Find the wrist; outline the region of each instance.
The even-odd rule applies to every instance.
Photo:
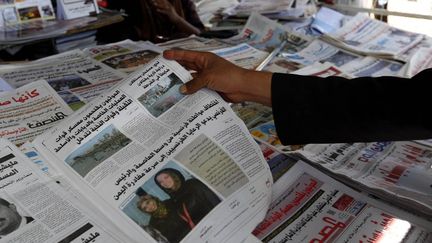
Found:
[[[266,105],[271,105],[271,85],[272,73],[268,72],[259,71],[245,70],[241,78],[241,85],[244,89],[240,92],[246,93],[250,101],[257,102]]]

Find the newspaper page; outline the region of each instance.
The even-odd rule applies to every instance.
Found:
[[[72,111],[55,91],[44,81],[37,81],[19,88],[14,91],[4,92],[0,93],[0,138],[5,138],[17,145],[33,139],[72,114]]]
[[[0,238],[2,242],[72,242],[76,243],[91,242],[127,242],[128,238],[105,218],[98,216],[92,212],[96,209],[82,203],[65,190],[55,181],[51,180],[43,174],[14,146],[6,140],[0,138],[0,206],[1,217]]]
[[[94,14],[99,13],[99,9],[96,0],[57,0],[57,14],[60,19],[74,19],[76,18],[88,16]]]
[[[294,1],[292,0],[248,0],[244,1],[240,1],[237,5],[225,9],[222,13],[229,16],[245,17],[249,16],[255,12],[262,13],[260,14],[269,13],[276,13],[290,8]]]
[[[105,90],[109,89],[126,75],[90,58],[85,56],[83,52],[79,51],[72,51],[32,62],[18,65],[7,65],[0,67],[0,77],[9,83],[13,87],[17,88],[29,83],[42,79],[46,81],[74,111],[78,109],[93,98]]]
[[[432,147],[421,143],[407,141],[405,142],[378,142],[370,143],[315,145],[306,145],[299,153],[310,161],[320,165],[349,183],[358,185],[362,189],[380,197],[394,200],[395,205],[400,205],[422,215],[432,215],[432,191],[429,183],[432,178]]]
[[[254,69],[262,63],[266,58],[269,54],[268,52],[262,51],[255,48],[247,44],[241,44],[236,46],[220,49],[212,51],[212,52],[237,65],[243,68],[250,69]]]
[[[307,76],[311,76],[324,77],[322,78],[333,76],[338,76],[350,79],[353,77],[349,75],[333,65],[333,63],[320,63],[318,62],[300,69],[290,73],[294,74]]]
[[[50,0],[23,0],[19,1],[9,0],[5,0],[0,2],[0,29],[6,30],[9,28],[2,28],[13,25],[32,22],[36,21],[45,20],[55,19],[55,15],[54,10],[52,4]]]
[[[299,63],[305,66],[310,65],[316,62],[327,62],[331,63],[337,67],[345,65],[351,62],[355,63],[363,59],[363,56],[358,55],[339,48],[332,45],[324,42],[318,39],[312,41],[309,45],[300,51],[292,54],[283,52],[281,56],[290,61]]]
[[[201,37],[194,36],[190,36],[190,37],[179,39],[173,40],[158,44],[161,47],[168,49],[182,49],[186,50],[205,51],[211,51],[224,48],[230,47],[233,46],[226,43],[216,39],[209,39]]]
[[[389,76],[395,76],[404,77],[405,75],[404,67],[405,65],[399,62],[376,58],[371,56],[367,56],[360,60],[354,62],[350,62],[346,64],[338,67],[339,69],[349,74],[354,77],[368,77]]]
[[[378,242],[432,242],[432,226],[430,222],[393,207],[380,201],[372,199],[345,186],[303,162],[299,161],[272,186],[273,198],[265,219],[252,233],[264,242]]]
[[[280,46],[280,45],[285,39],[288,43],[283,50],[283,52],[295,52],[301,50],[310,42],[310,38],[297,33],[289,32],[287,28],[270,19],[256,13],[253,13],[249,18],[243,30],[236,36],[223,40],[228,43],[234,45],[242,43],[246,43],[260,50],[270,52],[274,49]]]
[[[287,59],[279,55],[280,56],[276,56],[270,60],[268,64],[263,68],[263,71],[273,72],[282,73],[290,73],[303,67],[305,66],[297,62],[290,61]]]
[[[172,242],[241,242],[263,218],[269,201],[272,180],[270,172],[261,152],[244,125],[216,93],[204,90],[190,96],[183,96],[178,90],[181,84],[191,79],[190,74],[175,62],[158,57],[127,78],[123,82],[75,113],[73,117],[36,139],[34,143],[37,150],[50,160],[57,169],[67,175],[73,185],[94,202],[136,242],[153,241],[159,237],[154,232]]]
[[[432,47],[428,48],[422,47],[412,56],[409,62],[407,62],[407,68],[406,73],[405,73],[407,77],[411,77],[415,75],[425,69],[430,68],[432,67]]]
[[[422,41],[423,35],[402,30],[392,27],[385,23],[371,18],[361,13],[355,16],[341,28],[336,31],[326,34],[323,37],[332,43],[365,55],[371,55],[389,58],[395,58],[400,54],[402,54]]]
[[[127,74],[131,73],[143,65],[147,63],[153,59],[161,53],[162,53],[162,49],[155,45],[150,42],[134,42],[130,40],[125,40],[120,42],[92,47],[84,50],[87,55],[98,61],[103,63],[112,68]]]

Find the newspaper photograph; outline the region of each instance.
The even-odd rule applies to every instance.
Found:
[[[263,242],[396,242],[429,242],[432,238],[432,230],[430,222],[378,201],[357,192],[332,179],[321,172],[303,162],[299,161],[273,185],[273,199],[264,221],[252,233]]]
[[[155,45],[150,42],[134,42],[130,40],[125,40],[123,41],[106,45],[101,45],[89,48],[84,50],[84,53],[96,60],[103,63],[112,68],[127,74],[131,73],[143,65],[147,63],[162,53],[162,49]]]
[[[0,227],[0,238],[2,242],[76,242],[124,242],[129,239],[106,219],[98,216],[92,212],[93,208],[83,204],[60,186],[57,182],[51,180],[39,171],[16,147],[6,140],[0,138],[0,189],[0,214],[2,220]]]
[[[58,126],[39,137],[34,142],[36,149],[46,157],[58,171],[65,173],[70,182],[94,202],[125,232],[138,242],[156,240],[160,234],[170,242],[190,241],[239,242],[245,239],[263,217],[269,201],[272,180],[270,170],[258,146],[249,134],[247,129],[230,108],[216,93],[204,90],[190,96],[179,94],[179,85],[191,79],[190,74],[175,62],[158,57],[138,70],[108,92],[88,104]],[[179,225],[173,231],[172,224]]]
[[[0,138],[5,138],[17,145],[33,139],[37,136],[48,130],[52,127],[72,114],[73,111],[69,108],[57,93],[44,81],[37,81],[19,88],[14,91],[4,92],[0,93]]]

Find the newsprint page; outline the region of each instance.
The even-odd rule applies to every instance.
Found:
[[[58,242],[62,243],[71,242],[77,243],[90,242],[124,242],[125,236],[102,215],[95,215],[95,209],[79,200],[70,191],[66,191],[58,182],[49,178],[13,144],[5,139],[0,139],[0,218],[0,241],[9,243],[16,242]]]
[[[51,166],[65,175],[74,186],[130,237],[129,242],[221,242],[242,242],[263,219],[270,202],[272,179],[270,171],[258,146],[250,136],[246,127],[226,103],[216,93],[205,90],[189,96],[179,93],[179,86],[191,79],[191,75],[177,63],[157,57],[107,92],[91,102],[34,141],[35,147],[51,162]]]

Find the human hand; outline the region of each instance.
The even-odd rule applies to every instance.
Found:
[[[180,92],[186,94],[190,94],[194,93],[200,89],[206,87],[220,93],[225,100],[232,103],[247,101],[255,101],[267,105],[271,105],[271,78],[272,74],[267,72],[258,72],[241,68],[213,53],[205,52],[178,50],[166,50],[163,54],[166,59],[175,60],[187,68],[197,72],[192,74],[193,79],[180,88]]]
[[[178,20],[179,16],[174,7],[168,0],[150,0],[153,5],[156,9],[157,12],[162,14],[169,18],[171,22],[174,22]]]

